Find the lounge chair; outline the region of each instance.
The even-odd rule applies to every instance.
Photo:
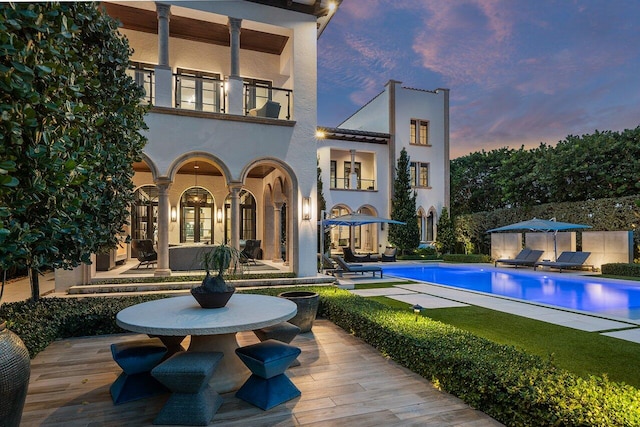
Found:
[[[558,257],[556,261],[543,261],[535,263],[534,270],[538,267],[543,266],[559,269],[560,273],[564,269],[582,269],[586,267],[593,269],[593,265],[585,264],[590,255],[590,252],[573,252],[565,251]]]
[[[339,269],[335,261],[328,257],[327,255],[318,253],[317,255],[318,259],[318,263],[319,267],[321,262],[322,264],[322,269],[325,273],[330,274],[334,274],[335,270]],[[318,270],[320,271],[320,267]]]
[[[363,274],[366,272],[371,272],[374,278],[376,273],[380,273],[380,278],[383,278],[383,273],[382,268],[378,266],[368,265],[362,265],[347,263],[342,257],[338,256],[335,259],[340,269],[335,271],[339,272],[346,273],[359,273]]]
[[[247,239],[244,248],[240,254],[240,263],[248,263],[252,261],[254,265],[258,265],[256,260],[262,258],[261,240]]]
[[[269,100],[260,108],[256,108],[249,110],[248,116],[251,116],[273,118],[278,118],[280,113],[281,105],[277,102]]]
[[[354,254],[350,247],[344,247],[343,250],[344,258],[346,262],[350,263],[373,262],[378,262],[377,255],[373,256],[369,254],[363,254],[365,255],[358,254]]]
[[[140,266],[145,265],[147,268],[153,264],[157,264],[157,253],[153,246],[153,241],[146,239],[141,240],[132,240],[131,242],[133,250],[137,251],[137,257],[139,263],[136,269],[140,268]]]
[[[381,256],[381,261],[384,262],[395,262],[396,260],[397,248],[387,247]]]
[[[540,250],[533,250],[526,248],[521,250],[519,254],[513,259],[499,259],[494,262],[494,268],[499,263],[503,264],[512,265],[516,267],[516,268],[521,265],[525,266],[529,266],[533,267],[542,255],[544,251]]]

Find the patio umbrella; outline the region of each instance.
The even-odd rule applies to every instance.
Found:
[[[324,210],[321,214],[321,219],[318,223],[321,227],[320,240],[321,238],[320,247],[324,249],[324,236],[325,226],[357,226],[375,223],[399,224],[404,225],[407,223],[386,218],[358,213],[352,213],[330,218],[324,219]],[[323,272],[323,265],[321,262],[321,272]]]
[[[512,224],[488,230],[487,232],[513,231],[522,230],[526,230],[546,232],[554,231],[554,255],[557,260],[557,243],[556,239],[558,231],[565,230],[587,228],[593,228],[589,225],[559,222],[554,219],[549,220],[539,219],[534,217],[533,219]]]

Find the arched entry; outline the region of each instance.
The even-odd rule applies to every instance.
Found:
[[[427,217],[425,212],[423,208],[421,207],[420,207],[417,212],[417,222],[419,233],[420,238],[420,242],[425,242],[426,240],[427,228]]]
[[[131,208],[131,239],[146,239],[152,240],[155,245],[157,238],[158,208],[158,188],[154,185],[143,185],[134,192],[134,201]]]
[[[378,253],[378,230],[380,226],[379,224],[368,224],[355,227],[355,248],[363,252],[372,253]],[[374,208],[367,206],[363,206],[357,211],[360,213],[373,216],[378,216]]]
[[[244,189],[239,192],[239,214],[240,240],[256,239],[256,219],[257,215],[256,208],[256,198],[248,191]],[[224,237],[226,242],[230,241],[231,237],[231,195],[229,194],[225,200],[224,206],[225,212]]]
[[[432,207],[429,211],[426,222],[426,236],[425,241],[430,242],[434,242],[437,236],[436,231],[436,226],[437,222],[436,215],[436,210]]]
[[[213,231],[214,223],[214,215],[215,203],[212,194],[204,188],[200,187],[191,187],[184,192],[180,201],[180,219],[181,217],[180,240],[181,243],[195,243],[202,242],[209,243],[215,240]]]
[[[346,247],[350,247],[350,227],[346,226],[336,226],[331,229],[330,234],[330,248],[332,252],[338,253],[342,254],[342,248]],[[330,212],[330,218],[333,218],[351,213],[351,211],[346,205],[335,205]]]

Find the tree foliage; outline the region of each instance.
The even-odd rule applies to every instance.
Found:
[[[118,34],[115,21],[101,12],[95,3],[69,2],[65,3],[0,3],[0,218],[0,267],[5,269],[17,265],[27,265],[37,283],[37,272],[45,268],[70,268],[90,261],[90,254],[114,247],[118,242],[117,235],[127,221],[132,195],[132,163],[139,159],[146,140],[139,131],[144,128],[144,109],[138,101],[144,93],[126,73],[130,52],[127,40]],[[37,289],[31,289],[36,299]]]
[[[437,223],[437,235],[435,244],[439,252],[446,254],[454,253],[457,239],[454,230],[454,224],[452,219],[450,216],[447,208],[443,207]]]
[[[389,224],[389,241],[394,245],[400,249],[403,254],[414,250],[419,246],[420,240],[420,235],[417,221],[416,206],[416,192],[411,188],[409,156],[404,148],[403,148],[397,162],[396,173],[396,177],[394,181],[394,195],[392,202],[391,218],[398,221],[405,222],[405,225],[395,224]]]
[[[319,161],[318,159],[317,168],[317,217],[319,220],[322,219],[322,215],[326,210],[326,200],[324,196],[323,187],[323,183],[321,175],[321,169],[319,165]],[[322,251],[318,250],[318,252],[322,253],[326,253],[330,248],[330,231],[324,231],[323,242],[324,247]],[[318,234],[318,249],[320,246],[320,234]],[[322,231],[319,226],[318,233],[321,233]]]
[[[480,151],[451,161],[452,211],[455,215],[506,208],[534,206],[538,204],[578,201],[636,195],[640,193],[640,181],[637,176],[640,171],[640,127],[619,132],[607,131],[579,136],[570,135],[554,147],[542,143],[539,147],[525,151],[524,146],[517,150],[504,148],[488,152]]]

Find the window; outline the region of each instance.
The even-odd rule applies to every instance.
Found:
[[[345,188],[350,188],[351,162],[344,162],[344,170]],[[357,189],[361,188],[361,162],[354,162],[354,167],[357,178]]]
[[[214,202],[213,197],[209,191],[201,187],[191,187],[184,192],[181,198],[180,204],[181,216],[180,243],[191,242],[213,242],[213,222]]]
[[[411,162],[410,165],[410,182],[413,187],[429,187],[429,163]]]
[[[410,144],[423,145],[429,145],[429,121],[424,120],[411,119],[410,124]]]
[[[132,221],[131,222],[131,234],[133,239],[147,239],[152,240],[155,244],[156,238],[156,232],[158,216],[158,188],[154,185],[146,185],[137,189],[134,194],[134,201],[131,208]]]
[[[176,78],[176,108],[199,111],[218,112],[222,110],[220,106],[221,92],[220,88],[222,84],[219,74],[194,71],[187,70],[179,68]]]
[[[256,239],[256,201],[252,194],[243,189],[239,194],[239,200],[240,216],[239,220],[240,228],[240,239],[245,240],[252,239]],[[227,242],[231,240],[231,195],[228,195],[225,201],[225,241]]]
[[[245,98],[245,114],[248,114],[249,110],[263,107],[266,102],[267,101],[272,99],[272,82],[263,80],[244,78]]]
[[[154,100],[153,88],[155,83],[154,65],[137,62],[131,62],[126,74],[133,78],[136,83],[145,90],[145,94],[141,100],[144,103],[153,104]]]
[[[337,188],[337,174],[336,176],[337,170],[337,163],[335,160],[331,160],[333,161],[330,161],[330,188]]]

